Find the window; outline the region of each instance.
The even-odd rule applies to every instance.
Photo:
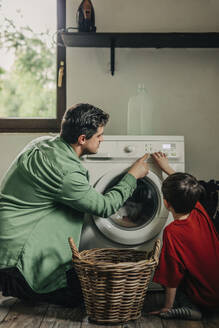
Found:
[[[0,132],[55,132],[59,130],[60,122],[66,107],[66,74],[62,76],[61,84],[57,87],[58,75],[58,70],[63,62],[65,71],[66,52],[65,48],[57,45],[61,40],[57,30],[65,28],[66,20],[66,0],[40,0],[36,1],[32,0],[0,0],[0,12],[1,16],[0,25]]]

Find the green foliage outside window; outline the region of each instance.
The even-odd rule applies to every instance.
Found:
[[[20,117],[27,118],[33,117],[52,118],[56,116],[56,46],[49,47],[43,39],[48,33],[37,34],[29,27],[16,27],[12,20],[5,18],[3,23],[0,26],[0,48],[5,48],[9,51],[14,51],[14,61],[9,72],[0,66],[0,117]]]

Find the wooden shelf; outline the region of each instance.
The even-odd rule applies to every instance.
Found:
[[[128,48],[165,48],[163,47],[170,48],[219,48],[219,33],[174,33],[95,33],[91,32],[87,33],[79,32],[78,33],[72,32],[62,32],[61,35],[65,46],[72,47],[111,47],[113,41],[115,47]]]
[[[111,72],[114,76],[115,54],[115,48],[158,48],[156,49],[165,48],[219,48],[219,33],[215,32],[201,33],[115,33],[73,32],[68,32],[68,30],[60,33],[64,44],[67,47],[105,47],[111,49]]]

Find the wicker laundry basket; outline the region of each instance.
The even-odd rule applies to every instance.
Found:
[[[72,238],[69,238],[69,242],[72,252],[72,257],[73,263],[81,284],[86,310],[90,320],[99,323],[121,323],[140,318],[145,295],[154,270],[158,263],[159,258],[160,242],[158,239],[155,243],[153,249],[149,252],[138,251],[133,249],[113,249],[107,248],[86,250],[79,253]]]

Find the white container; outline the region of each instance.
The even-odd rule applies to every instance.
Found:
[[[127,128],[127,134],[130,135],[153,135],[152,118],[152,116],[153,112],[152,103],[147,91],[145,89],[144,84],[139,84],[137,90],[137,95],[131,97],[128,102]]]

